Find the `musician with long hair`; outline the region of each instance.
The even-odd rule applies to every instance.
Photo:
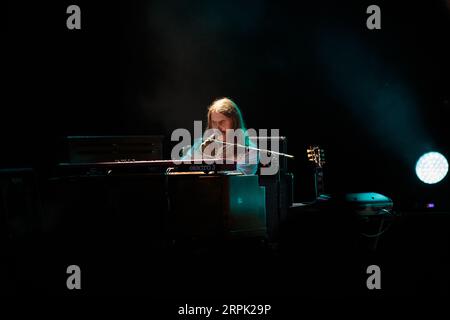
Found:
[[[237,172],[244,174],[256,174],[258,166],[258,155],[256,151],[247,147],[256,147],[250,140],[243,118],[242,113],[236,103],[227,97],[215,100],[208,108],[207,117],[207,128],[204,135],[211,138],[204,140],[195,141],[193,146],[183,157],[183,159],[218,159],[218,158],[237,163]]]

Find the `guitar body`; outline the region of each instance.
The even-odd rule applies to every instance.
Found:
[[[323,166],[325,164],[324,155],[324,150],[317,146],[310,146],[307,150],[308,160],[314,164],[314,174],[315,194],[317,200],[320,196],[325,194]]]

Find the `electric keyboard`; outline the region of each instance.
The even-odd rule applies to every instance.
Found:
[[[221,159],[208,159],[208,162],[190,161],[182,161],[184,162],[169,160],[132,161],[99,162],[87,163],[59,163],[57,169],[60,174],[68,173],[78,175],[105,175],[128,174],[143,174],[147,173],[160,174],[165,174],[169,172],[193,172],[216,173],[236,170],[236,163],[219,163],[222,162],[226,162]]]

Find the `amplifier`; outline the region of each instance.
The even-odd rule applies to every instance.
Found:
[[[128,161],[151,160],[163,159],[163,136],[157,135],[151,136],[69,136],[65,138],[65,142],[68,149],[68,159],[70,163],[84,163],[116,161]]]

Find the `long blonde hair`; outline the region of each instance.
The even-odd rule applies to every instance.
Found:
[[[212,124],[211,115],[214,111],[222,114],[228,117],[232,120],[234,130],[241,129],[244,134],[244,144],[249,147],[250,141],[246,127],[243,118],[242,114],[237,104],[230,99],[225,97],[225,98],[216,99],[208,108],[207,121],[207,129],[212,129]]]
[[[212,127],[211,115],[214,111],[222,114],[228,117],[232,120],[234,130],[241,129],[245,132],[246,130],[241,111],[235,103],[231,99],[227,98],[221,98],[216,100],[208,107],[207,122],[207,129],[211,129]]]

